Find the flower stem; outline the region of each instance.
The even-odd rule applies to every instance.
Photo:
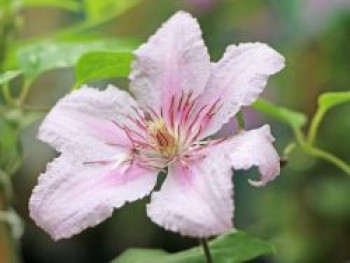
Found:
[[[311,123],[308,134],[308,139],[307,137],[308,143],[309,145],[313,145],[313,143],[316,137],[318,130],[320,124],[323,118],[325,113],[326,113],[326,109],[322,108],[319,108],[315,114],[311,122]]]
[[[332,154],[318,148],[311,146],[305,146],[303,149],[308,153],[313,156],[324,159],[325,160],[331,163],[337,167],[342,170],[347,174],[350,175],[350,165],[349,165],[345,162]]]
[[[207,240],[205,238],[201,238],[200,241],[201,245],[202,245],[206,260],[207,263],[213,263],[213,260],[210,252],[210,248],[209,248]]]

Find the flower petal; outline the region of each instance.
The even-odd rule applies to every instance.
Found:
[[[270,126],[266,125],[258,129],[243,132],[227,142],[225,144],[226,151],[234,169],[242,169],[247,170],[253,166],[257,166],[261,175],[261,180],[257,181],[249,180],[250,183],[255,186],[263,186],[270,181],[276,178],[280,171],[280,160],[278,154],[272,144],[274,138],[270,132]]]
[[[113,123],[113,121],[125,123],[128,121],[124,114],[133,114],[132,106],[136,106],[135,101],[125,92],[111,86],[103,91],[91,88],[85,87],[66,96],[58,102],[47,116],[40,127],[38,136],[41,140],[50,144],[58,151],[70,150],[79,148],[90,149],[96,151],[90,147],[92,142],[98,142],[102,145],[109,144],[113,144],[127,147],[131,144],[125,133]]]
[[[183,235],[195,237],[207,237],[224,233],[232,227],[232,220],[234,207],[232,198],[233,190],[233,185],[231,180],[232,174],[228,161],[224,159],[224,155],[220,153],[220,148],[212,151],[204,160],[186,167],[178,163],[169,168],[169,173],[160,191],[152,194],[152,198],[150,203],[147,207],[147,213],[152,221],[168,230],[179,232]]]
[[[235,46],[233,45],[228,47],[222,59],[216,63],[212,65],[212,72],[207,87],[204,92],[204,103],[212,103],[220,99],[223,105],[217,114],[215,114],[210,125],[205,132],[205,136],[213,134],[219,130],[223,124],[228,122],[230,118],[234,116],[242,106],[250,105],[256,100],[266,85],[269,76],[278,72],[284,67],[284,57],[267,45],[260,43],[248,43]]]
[[[47,166],[46,172],[39,177],[39,182],[33,191],[29,204],[30,215],[38,225],[46,231],[56,240],[70,237],[89,227],[96,225],[112,215],[113,209],[123,206],[127,202],[133,201],[141,198],[150,193],[156,183],[157,173],[134,166],[122,170],[110,165],[86,165],[82,164],[80,159],[76,159],[76,155],[67,154],[63,154]]]
[[[167,110],[173,94],[187,93],[191,91],[196,95],[200,94],[205,87],[210,73],[210,59],[203,41],[200,28],[197,22],[190,14],[183,12],[178,12],[173,16],[151,37],[147,43],[142,45],[135,53],[135,59],[130,77],[131,81],[131,90],[135,95],[138,101],[153,108],[159,113],[161,106]]]

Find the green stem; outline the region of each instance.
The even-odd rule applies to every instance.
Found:
[[[343,171],[350,176],[350,166],[345,162],[339,158],[330,153],[315,147],[312,144],[314,140],[317,133],[318,128],[321,121],[325,112],[326,111],[318,111],[315,116],[310,127],[310,131],[309,132],[307,142],[305,139],[304,135],[301,130],[297,129],[293,129],[293,132],[299,145],[304,151],[313,156],[327,161],[331,163]],[[295,145],[291,144],[284,150],[287,156],[295,149]]]
[[[8,221],[8,216],[7,211],[9,211],[11,205],[12,193],[12,187],[10,179],[9,180],[8,175],[1,171],[1,177],[2,181],[1,182],[3,189],[2,193],[0,190],[0,250],[1,258],[4,258],[5,262],[13,263],[20,262],[16,252],[16,243],[14,238],[12,234],[11,227]]]
[[[24,81],[24,84],[22,88],[21,92],[19,96],[18,101],[19,106],[20,106],[25,102],[27,98],[29,93],[30,87],[33,81],[33,79],[28,79]]]
[[[292,142],[288,144],[283,151],[283,156],[286,158],[288,158],[294,150],[296,147],[296,143],[294,142]]]
[[[305,137],[302,131],[298,128],[292,127],[292,130],[298,144],[299,144],[302,148],[304,144],[305,146]]]
[[[212,263],[214,262],[211,255],[207,240],[204,238],[200,239],[201,246],[202,245],[206,260],[207,263]]]
[[[320,149],[316,148],[312,146],[306,146],[302,147],[305,151],[311,155],[316,157],[321,158],[333,164],[339,168],[339,169],[343,170],[346,174],[350,175],[350,165],[347,164],[347,163],[335,156],[330,153]]]
[[[15,104],[14,103],[14,100],[12,96],[9,88],[9,84],[8,83],[4,83],[2,86],[2,90],[3,96],[5,100],[5,102],[11,105]]]
[[[1,210],[1,203],[0,206],[0,258],[4,260],[4,262],[11,263],[16,263],[20,262],[16,249],[16,242],[14,238],[13,237],[11,229],[11,225],[9,224],[7,216],[3,216],[7,214]],[[0,198],[1,200],[1,195]]]
[[[311,146],[313,143],[316,137],[318,130],[320,124],[323,118],[326,111],[326,109],[324,108],[319,108],[316,112],[311,122],[311,123],[308,134],[307,143]]]
[[[0,191],[2,188],[2,190],[4,194],[3,196],[5,208],[7,209],[9,204],[11,203],[13,194],[12,184],[8,174],[7,175],[4,171],[0,170]]]

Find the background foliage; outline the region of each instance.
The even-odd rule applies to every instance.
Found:
[[[349,152],[350,114],[349,76],[350,56],[350,3],[346,0],[250,0],[73,0],[0,0],[0,83],[2,91],[0,101],[0,263],[20,259],[28,263],[51,262],[108,262],[127,248],[134,247],[157,248],[175,252],[193,247],[198,241],[164,231],[151,223],[145,214],[144,199],[115,212],[114,216],[101,225],[71,239],[55,243],[28,218],[28,198],[38,176],[56,153],[35,139],[37,127],[45,114],[60,97],[84,83],[88,83],[101,88],[112,82],[123,88],[127,88],[127,76],[132,57],[131,52],[151,34],[172,14],[182,8],[198,16],[212,59],[219,59],[226,46],[233,43],[254,41],[267,42],[286,56],[287,68],[271,80],[263,99],[254,104],[253,109],[243,109],[244,125],[251,128],[266,122],[271,124],[279,152],[285,165],[279,178],[267,187],[256,190],[248,185],[246,175],[235,173],[235,227],[268,241],[276,247],[274,255],[254,260],[254,262],[279,262],[286,263],[305,262],[316,263],[345,262],[350,260],[350,205],[347,197],[350,184]],[[231,237],[246,238],[244,242],[261,242],[261,254],[271,251],[271,246],[239,233]],[[190,254],[196,260],[198,250],[192,249],[174,254],[180,260]],[[127,252],[115,262],[126,262],[128,256],[154,252],[139,251]],[[238,255],[239,242],[231,240],[229,253]],[[257,171],[251,171],[247,177],[257,176]],[[222,132],[235,126],[234,120]],[[158,252],[156,256],[168,256],[163,252]],[[240,260],[254,258],[247,255]]]

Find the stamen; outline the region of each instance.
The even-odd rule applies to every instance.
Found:
[[[211,118],[220,110],[223,105],[223,103],[221,103],[221,104],[218,108],[217,105],[220,101],[220,99],[217,99],[211,107],[207,114],[208,117]]]
[[[155,110],[147,105],[145,107],[154,115],[155,119],[159,119],[161,117],[158,115],[159,114],[155,112]]]
[[[181,112],[184,113],[185,113],[186,108],[188,108],[190,99],[192,96],[193,92],[189,92],[187,96],[186,100],[182,108]]]
[[[135,135],[144,140],[146,140],[145,136],[144,136],[138,132],[132,129],[125,126],[125,129],[129,130],[127,131]]]
[[[196,141],[199,137],[202,131],[202,125],[200,125],[198,130],[196,134],[195,133],[195,137],[194,135],[193,138],[191,139],[191,143],[192,142]]]
[[[175,115],[174,117],[175,111],[173,108],[174,108],[175,99],[174,94],[171,99],[171,102],[168,113],[170,118],[170,123],[171,127],[174,127],[174,121]]]
[[[134,144],[136,148],[137,147],[142,148],[142,150],[148,149],[157,150],[157,148],[148,143],[141,142],[136,140],[134,140]]]
[[[192,122],[187,129],[187,133],[190,133],[195,123],[199,121],[199,117],[200,115],[208,105],[204,105],[204,107],[203,105],[197,113],[195,117],[194,117]]]
[[[184,120],[187,121],[188,117],[192,110],[193,110],[194,106],[199,98],[201,96],[196,96],[198,97],[194,98],[190,104],[190,108],[188,110]]]
[[[178,105],[177,112],[181,112],[180,111],[182,105],[184,94],[183,90],[182,89],[180,99]]]
[[[153,122],[153,120],[151,114],[148,112],[143,113],[145,114],[145,120],[148,122]]]
[[[180,122],[180,125],[183,125],[186,121],[187,123],[188,117],[189,119],[190,114],[194,108],[195,105],[197,101],[200,96],[198,96],[191,101],[189,99],[192,95],[192,93],[189,95],[188,96],[184,106],[182,110],[182,114]]]
[[[82,163],[85,165],[107,165],[115,162],[115,160],[99,160],[97,161],[88,161]]]
[[[205,154],[189,154],[185,156],[184,156],[187,162],[188,161],[196,161],[201,160],[207,157],[206,156]]]
[[[144,115],[142,115],[138,108],[137,108],[134,106],[132,107],[138,116],[140,120],[141,120],[143,124],[147,124],[147,121]]]
[[[145,125],[140,122],[141,121],[128,115],[126,115],[127,118],[141,129],[141,130],[146,131],[147,129]]]

